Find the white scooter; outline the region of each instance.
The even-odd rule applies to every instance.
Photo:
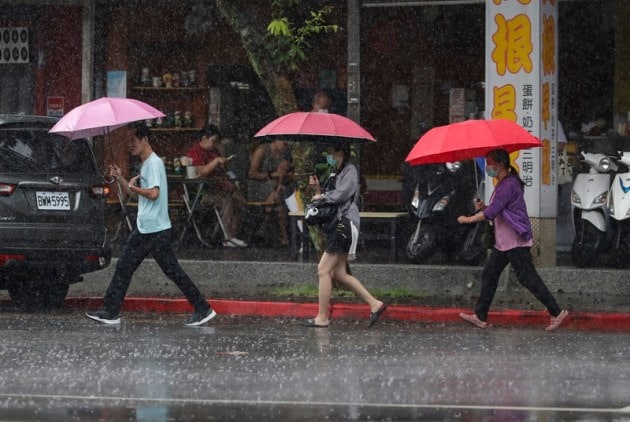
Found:
[[[617,267],[624,268],[630,259],[630,152],[619,151],[619,157],[615,159],[619,169],[613,180],[607,202],[608,210],[610,216],[613,234],[610,246],[610,252],[613,264]]]
[[[572,258],[575,265],[579,267],[591,266],[604,251],[608,249],[611,236],[607,204],[607,200],[611,182],[611,173],[617,172],[617,166],[607,155],[599,153],[590,153],[582,152],[582,161],[589,165],[589,173],[580,173],[576,176],[573,186],[571,202],[573,207],[573,220],[575,232],[575,236],[572,247]]]

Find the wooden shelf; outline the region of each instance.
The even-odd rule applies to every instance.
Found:
[[[168,126],[155,124],[156,119],[152,119],[151,133],[153,149],[158,156],[173,159],[185,155],[186,151],[198,141],[197,134],[208,119],[209,110],[208,105],[210,93],[206,79],[207,62],[198,54],[205,46],[198,37],[184,37],[174,36],[177,31],[159,40],[153,39],[153,33],[144,31],[147,39],[128,42],[121,39],[127,50],[128,83],[127,90],[128,97],[143,101],[163,112],[166,116],[162,119],[163,123],[169,122]],[[167,73],[183,76],[183,72],[195,71],[195,79],[180,79],[178,86],[163,86],[155,87],[146,80],[141,80],[143,68],[150,68],[151,83],[154,77],[162,76]],[[181,199],[181,180],[184,176],[171,173],[167,174],[169,182],[169,204]],[[187,122],[188,126],[173,126],[176,111],[180,111],[182,123]],[[193,122],[184,119],[185,112],[191,112]],[[127,159],[137,165],[135,158],[129,156]]]
[[[163,132],[161,133],[168,132],[180,133],[183,132],[196,132],[200,130],[200,128],[188,128],[174,127],[170,128],[156,127],[150,127],[150,130],[154,132]]]
[[[165,87],[151,87],[135,86],[130,89],[134,90],[143,91],[167,92],[196,92],[203,91],[203,88],[198,86],[192,87],[173,87],[169,88]]]

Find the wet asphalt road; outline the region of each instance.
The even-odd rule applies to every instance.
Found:
[[[539,420],[630,420],[630,334],[566,331],[546,332],[542,329],[502,328],[479,329],[463,324],[421,324],[383,321],[369,330],[365,321],[335,321],[329,329],[305,328],[288,319],[218,317],[208,325],[198,328],[183,327],[187,315],[126,313],[121,327],[104,326],[90,321],[77,311],[65,310],[43,315],[9,312],[0,314],[0,420],[76,421],[265,420],[442,420],[474,421]]]

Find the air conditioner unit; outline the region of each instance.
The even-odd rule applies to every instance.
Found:
[[[29,32],[27,27],[0,27],[0,64],[19,64],[28,63],[30,58],[29,49]]]

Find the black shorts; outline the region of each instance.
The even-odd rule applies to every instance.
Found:
[[[326,241],[324,251],[329,253],[338,254],[348,254],[352,243],[352,235],[351,224],[347,217],[341,217],[336,223],[331,226],[332,227],[324,232]]]

